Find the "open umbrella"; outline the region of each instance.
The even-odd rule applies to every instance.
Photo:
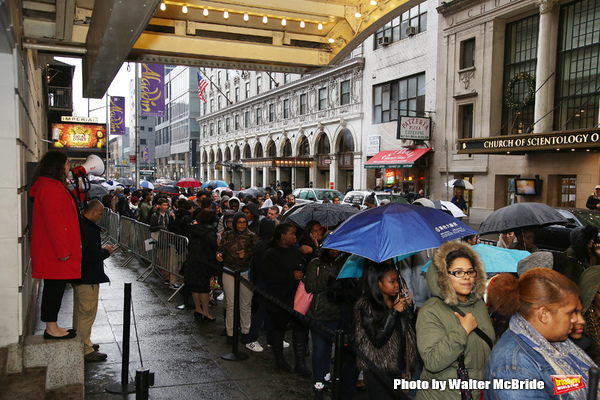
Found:
[[[478,244],[471,247],[478,253],[478,254],[484,266],[485,270],[488,274],[494,274],[506,272],[515,273],[517,272],[517,266],[519,261],[531,255],[528,251],[502,248],[485,244]],[[426,271],[431,263],[430,261],[423,267],[422,271]]]
[[[432,208],[436,208],[436,207],[433,201],[424,197],[423,197],[413,201],[412,204],[419,204],[426,207]]]
[[[131,179],[127,178],[117,178],[119,179],[115,179],[115,181],[120,183],[127,187],[134,186],[135,186],[135,181]]]
[[[238,198],[242,198],[249,195],[255,198],[259,196],[264,196],[266,192],[263,188],[252,187],[238,192]]]
[[[146,188],[152,190],[156,187],[150,182],[145,180],[142,181],[140,181],[140,183],[139,187],[142,188]]]
[[[457,206],[453,203],[449,201],[437,200],[439,201],[434,201],[435,208],[446,212],[453,216],[453,217],[458,218],[466,217],[467,215]]]
[[[221,198],[223,195],[233,196],[233,190],[232,190],[228,187],[218,187],[212,190],[215,191],[219,193],[219,194]]]
[[[359,255],[377,262],[381,262],[390,258],[431,248],[439,247],[442,243],[477,233],[453,217],[441,211],[426,207],[395,203],[391,203],[358,213],[348,219],[326,238],[323,244],[323,248],[331,248]]]
[[[499,209],[491,213],[480,226],[479,231],[480,235],[491,233],[497,233],[505,231],[512,231],[519,228],[532,227],[539,227],[554,224],[567,224],[569,221],[556,210],[551,207],[541,203],[528,202],[530,203],[516,203]]]
[[[155,192],[156,191],[167,193],[178,194],[180,189],[174,186],[159,186],[155,188]]]
[[[201,188],[205,188],[209,186],[213,187],[211,188],[222,187],[228,187],[229,185],[225,182],[221,180],[212,180],[204,182],[201,186]]]
[[[87,195],[90,199],[95,198],[102,198],[104,195],[109,194],[109,190],[99,183],[95,183],[91,182],[90,189],[87,193]]]
[[[461,179],[454,179],[445,184],[445,186],[455,187],[456,188],[461,188],[469,190],[473,190],[474,189],[473,185],[469,182],[465,180]]]
[[[117,182],[112,181],[108,181],[106,182],[102,182],[101,185],[108,190],[116,190],[117,187],[123,187],[123,184],[121,184]]]
[[[309,221],[314,220],[318,221],[323,226],[332,227],[338,225],[353,215],[360,211],[355,208],[344,204],[322,203],[309,203],[299,209],[286,218],[287,223],[290,221],[302,228],[304,228]]]
[[[195,188],[200,187],[202,185],[200,181],[194,178],[184,178],[179,181],[178,181],[176,185],[180,187],[188,188],[191,187]]]

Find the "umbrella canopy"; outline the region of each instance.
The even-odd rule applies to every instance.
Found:
[[[222,195],[227,195],[231,197],[233,194],[233,190],[232,190],[228,187],[218,187],[213,190],[219,193],[220,197],[224,196]]]
[[[251,188],[245,189],[239,192],[238,193],[238,198],[242,198],[249,195],[255,198],[258,196],[264,196],[266,192],[263,188],[259,188],[253,187]]]
[[[446,212],[450,213],[453,217],[458,218],[466,217],[467,215],[457,206],[453,203],[449,201],[444,201],[440,200],[434,202],[435,208]]]
[[[532,227],[539,227],[554,224],[567,224],[569,221],[556,210],[551,207],[541,203],[528,202],[530,203],[516,203],[499,209],[490,214],[480,226],[479,231],[480,235],[491,233],[499,233],[505,231],[511,231],[519,228]]]
[[[478,254],[484,266],[485,270],[489,274],[494,274],[506,272],[517,273],[517,266],[519,261],[531,255],[528,251],[501,248],[484,244],[478,244],[471,247],[473,248]],[[431,260],[423,267],[422,271],[426,271],[431,263]]]
[[[188,188],[191,187],[195,188],[200,187],[202,185],[200,181],[194,178],[184,178],[179,181],[178,181],[176,185],[180,187]]]
[[[115,179],[115,181],[120,183],[127,187],[134,186],[135,186],[135,181],[131,179],[127,178],[117,178],[119,179]]]
[[[90,184],[90,189],[87,193],[87,194],[90,199],[95,198],[101,198],[106,195],[109,194],[109,190],[102,185],[103,184],[97,183],[97,184],[92,182],[91,186]]]
[[[323,226],[329,227],[338,225],[353,215],[360,211],[355,208],[344,204],[322,203],[309,203],[297,210],[286,218],[286,222],[292,222],[302,228],[304,228],[309,221],[314,220],[318,221]]]
[[[201,186],[201,188],[207,188],[205,187],[211,186],[212,188],[223,187],[228,187],[229,185],[225,182],[221,180],[212,180],[204,182]]]
[[[461,188],[469,190],[473,190],[474,189],[473,185],[469,182],[465,180],[461,179],[454,179],[445,184],[445,186],[455,187],[456,188]]]
[[[436,208],[436,207],[433,201],[424,197],[423,197],[413,201],[412,204],[419,204],[426,207],[432,208]]]
[[[140,183],[139,187],[141,188],[154,189],[155,187],[151,182],[144,180],[142,181],[140,181]]]
[[[441,211],[426,207],[392,203],[358,213],[347,220],[325,239],[323,248],[331,248],[359,255],[377,262],[381,262],[390,258],[431,248],[439,247],[442,243],[477,233],[453,217]]]
[[[155,191],[163,192],[167,193],[178,194],[180,189],[174,186],[159,186],[155,188]]]
[[[102,182],[101,185],[108,190],[116,190],[117,187],[123,187],[123,184],[116,182],[112,181],[108,181],[106,182]]]

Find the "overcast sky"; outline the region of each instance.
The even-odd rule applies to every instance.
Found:
[[[59,61],[76,66],[74,73],[73,88],[73,101],[74,107],[73,116],[98,117],[98,123],[106,123],[106,96],[102,99],[91,99],[83,98],[82,93],[82,67],[81,69],[82,60],[78,58],[55,57]],[[126,107],[126,114],[125,116],[126,126],[129,126],[129,122],[132,111],[128,109],[130,103],[129,92],[130,80],[134,78],[134,63],[130,63],[130,72],[127,71],[127,63],[124,63],[112,82],[107,93],[110,96],[124,96],[126,99],[125,103]]]

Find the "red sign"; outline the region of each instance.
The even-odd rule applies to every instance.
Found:
[[[58,148],[64,148],[87,149],[91,150],[98,149],[106,149],[106,125],[102,124],[82,124],[60,123],[54,123],[52,126],[52,133],[53,147]]]
[[[129,162],[131,163],[135,163],[136,161],[136,155],[130,155],[129,158]]]
[[[330,182],[330,189],[334,189],[334,182]]]
[[[579,389],[585,388],[586,386],[582,379],[582,375],[551,375],[551,378],[555,385],[554,390],[555,395],[560,395],[572,391]]]

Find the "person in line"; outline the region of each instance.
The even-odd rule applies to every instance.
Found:
[[[217,233],[214,225],[215,213],[213,210],[202,210],[195,216],[195,223],[188,226],[186,232],[189,240],[184,281],[189,291],[191,291],[195,306],[194,317],[198,320],[212,322],[216,321],[209,312],[210,292],[210,284],[211,276],[217,272],[218,266],[215,258],[217,251]]]
[[[587,226],[575,228],[571,231],[569,236],[571,244],[564,253],[559,253],[555,254],[556,260],[554,264],[554,270],[560,272],[578,284],[581,276],[584,271],[591,266],[596,265],[600,263],[600,244],[598,244],[598,229],[592,226]]]
[[[516,241],[507,248],[528,251],[531,253],[538,252],[540,251],[534,243],[535,241],[535,232],[531,229],[527,228],[523,228],[516,231]]]
[[[372,265],[368,268],[362,296],[356,304],[355,309],[355,340],[358,347],[369,359],[376,366],[390,378],[387,382],[375,373],[369,364],[359,357],[359,365],[364,371],[370,399],[392,399],[396,397],[393,390],[392,379],[401,379],[402,373],[409,374],[415,359],[415,335],[409,321],[412,310],[408,303],[407,293],[403,290],[398,273],[394,266],[389,261]]]
[[[263,259],[264,267],[264,274],[267,291],[273,296],[292,309],[297,288],[304,275],[302,268],[302,254],[296,246],[296,228],[288,223],[280,223],[274,229],[272,242],[268,246]],[[312,372],[305,366],[307,329],[299,320],[288,312],[283,310],[276,304],[269,302],[267,306],[267,311],[270,315],[273,326],[272,337],[272,346],[276,367],[287,372],[291,371],[291,367],[286,361],[283,355],[283,342],[285,331],[290,323],[292,330],[292,336],[295,359],[295,371],[305,376],[310,376]]]
[[[217,261],[224,263],[224,267],[232,271],[240,271],[243,278],[248,279],[249,265],[258,237],[256,234],[248,230],[248,221],[245,214],[241,212],[237,212],[233,217],[232,224],[233,230],[224,232],[218,247],[218,252],[216,257]],[[223,285],[226,301],[226,321],[227,341],[228,345],[233,343],[234,304],[234,295],[235,291],[234,276],[228,273],[223,273]],[[252,290],[243,284],[240,284],[239,292],[240,312],[240,326],[243,339],[249,332],[251,317]]]
[[[97,200],[91,200],[84,207],[82,211],[82,218],[80,219],[82,243],[82,258],[81,279],[72,281],[74,299],[73,308],[73,326],[83,336],[85,361],[102,361],[107,358],[107,354],[99,352],[91,341],[91,331],[97,313],[100,284],[110,281],[104,270],[104,265],[103,261],[113,253],[113,247],[109,245],[102,247],[101,242],[101,230],[97,223],[101,218],[104,212],[104,206]]]
[[[434,260],[425,274],[432,296],[419,311],[416,324],[417,346],[424,365],[420,379],[430,382],[429,389],[417,391],[417,399],[461,399],[461,391],[446,389],[445,391],[433,390],[431,380],[444,381],[451,379],[466,379],[483,380],[485,367],[494,341],[495,333],[485,304],[482,299],[485,289],[486,273],[480,258],[470,246],[464,243],[450,242],[442,244],[434,256]],[[480,398],[480,394],[474,390],[471,394],[474,399]]]
[[[68,191],[66,178],[70,169],[68,159],[64,152],[56,151],[49,151],[42,158],[34,171],[30,195],[33,199],[33,210],[31,248],[32,278],[44,280],[41,304],[41,320],[47,324],[44,333],[44,339],[68,339],[76,336],[76,330],[59,327],[57,321],[66,284],[69,280],[81,278],[81,239],[76,198]]]
[[[460,189],[455,189],[455,194],[451,200],[451,202],[457,206],[459,208],[466,214],[467,212],[467,205],[465,200],[463,196],[462,195],[462,190]]]
[[[375,197],[373,195],[369,195],[364,201],[364,205],[368,208],[367,209],[375,208],[377,206],[376,203]]]
[[[514,231],[505,231],[500,234],[499,237],[497,244],[497,247],[504,248],[509,248],[509,246],[516,242],[516,237]]]
[[[300,251],[304,254],[303,272],[310,261],[318,256],[318,250],[322,243],[323,239],[323,227],[317,220],[310,220],[305,226],[302,234],[298,242]]]
[[[170,246],[166,240],[161,240],[159,231],[163,230],[168,232],[170,226],[173,226],[174,220],[169,211],[169,201],[165,198],[160,197],[157,202],[158,207],[157,211],[152,214],[149,228],[151,235],[157,242],[156,246],[159,260],[159,265],[167,270],[162,272],[165,279],[165,284],[168,284],[170,288],[175,289],[179,287],[177,276],[174,273],[176,272],[175,253],[174,247]]]
[[[600,361],[600,292],[600,266],[596,265],[587,269],[582,273],[579,285],[581,292],[581,301],[584,315],[586,322],[584,328],[584,334],[590,342],[589,346],[586,350],[587,354],[598,364]]]
[[[258,235],[259,229],[260,219],[259,208],[255,203],[251,202],[247,202],[245,206],[242,207],[242,211],[246,216],[248,223],[248,229],[252,232]]]
[[[596,210],[600,209],[600,185],[596,185],[594,192],[594,194],[589,196],[586,202],[586,207],[591,210]]]
[[[332,199],[332,203],[335,204],[341,204],[340,198],[338,196],[334,196]]]
[[[512,305],[513,314],[509,324],[509,328],[501,337],[491,354],[486,368],[485,379],[490,381],[500,379],[509,381],[514,379],[523,382],[536,380],[545,382],[543,388],[500,388],[492,385],[484,391],[487,399],[552,399],[557,398],[554,392],[555,385],[551,375],[579,375],[587,387],[567,392],[567,396],[572,399],[587,399],[589,382],[588,375],[589,368],[596,365],[588,355],[567,337],[578,320],[579,289],[575,283],[556,271],[544,268],[535,268],[526,272],[518,279],[512,275],[510,284],[505,285],[503,299]]]

